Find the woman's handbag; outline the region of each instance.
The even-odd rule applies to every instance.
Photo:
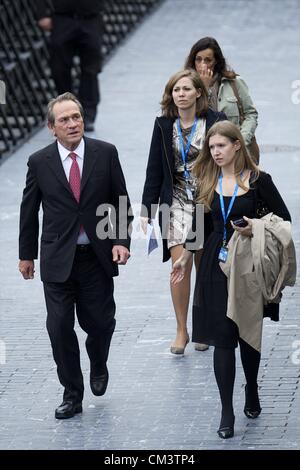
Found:
[[[256,139],[254,134],[251,142],[247,147],[248,150],[252,158],[257,166],[259,163],[260,152]],[[244,112],[242,104],[238,91],[235,81],[236,80],[230,80],[229,82],[236,98],[239,111],[240,121],[240,127],[243,122],[245,118]]]
[[[260,194],[259,187],[257,183],[257,180],[253,180],[254,173],[251,172],[250,181],[249,181],[251,189],[253,189],[254,193],[254,203],[255,213],[254,218],[256,218],[260,219],[265,216],[271,212],[272,212],[269,208],[267,204],[264,200]]]

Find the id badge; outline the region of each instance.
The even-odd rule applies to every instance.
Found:
[[[221,247],[219,254],[218,259],[220,262],[224,262],[225,263],[227,259],[228,253],[228,248],[226,247]]]
[[[189,187],[186,187],[186,191],[188,200],[193,201],[194,199],[192,191]]]

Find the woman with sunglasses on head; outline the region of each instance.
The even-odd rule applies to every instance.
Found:
[[[258,113],[254,106],[245,81],[236,73],[228,67],[222,51],[216,39],[209,37],[204,37],[197,41],[192,47],[186,60],[185,67],[195,69],[207,88],[209,101],[209,105],[213,110],[223,112],[226,114],[228,120],[239,126],[243,137],[249,152],[257,164],[259,157],[258,148],[253,148],[253,141],[255,130],[257,126]]]

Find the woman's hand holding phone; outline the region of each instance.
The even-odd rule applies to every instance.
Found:
[[[232,227],[242,235],[245,236],[251,237],[253,236],[252,231],[252,223],[251,219],[247,218],[248,217],[243,216],[243,218],[232,220],[231,223]]]

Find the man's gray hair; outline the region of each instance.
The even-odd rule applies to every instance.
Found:
[[[70,92],[66,92],[60,95],[59,95],[55,98],[51,99],[48,104],[47,111],[47,115],[46,117],[47,121],[50,125],[54,125],[55,119],[55,117],[53,111],[54,106],[56,103],[60,103],[64,101],[72,101],[77,104],[78,108],[83,119],[84,118],[84,114],[82,105],[81,104],[75,96]]]

